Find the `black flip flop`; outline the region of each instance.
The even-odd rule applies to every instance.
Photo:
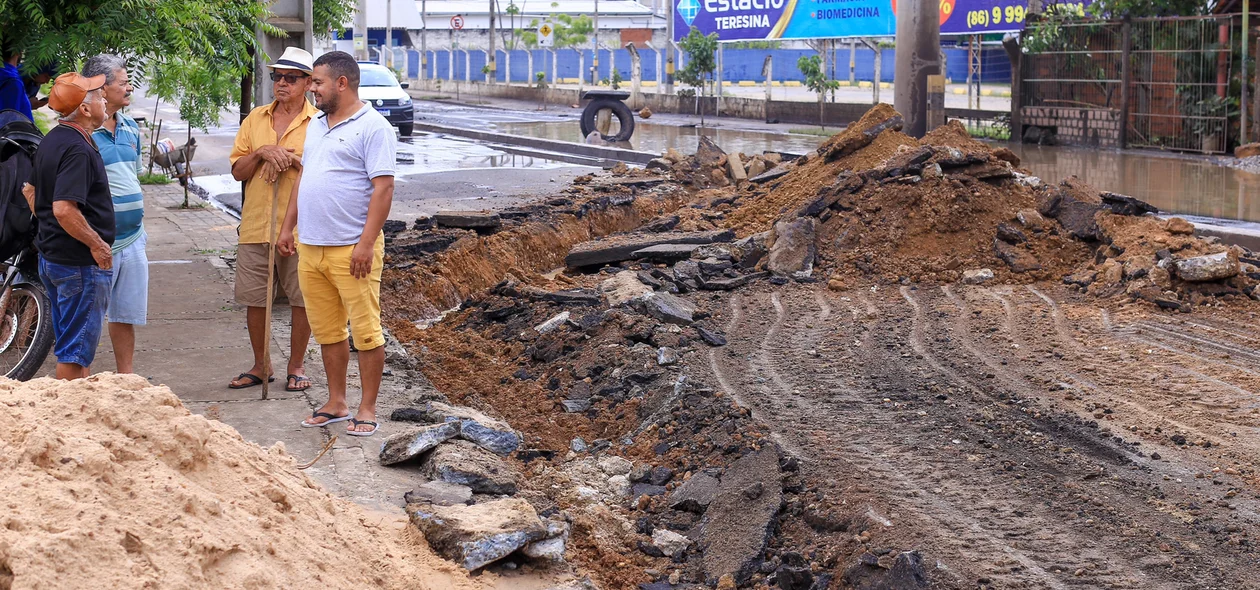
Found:
[[[312,383],[308,376],[301,375],[289,374],[286,379],[285,391],[292,392],[297,392],[304,391],[311,387]],[[307,385],[300,387],[290,387],[288,383],[292,381],[299,383],[305,381]]]
[[[325,421],[320,423],[311,423],[306,420],[302,420],[301,427],[310,428],[324,427],[335,423],[353,420],[349,414],[342,416],[337,416],[327,413],[315,411],[313,412],[311,418],[325,418]]]
[[[242,373],[233,380],[238,381],[245,378],[247,382],[243,384],[229,384],[229,389],[242,389],[262,385],[263,381],[257,376],[250,373]],[[268,383],[274,382],[276,378],[272,377],[268,377]]]
[[[347,430],[346,434],[349,436],[368,437],[374,435],[379,427],[377,422],[363,420],[363,421],[352,418],[350,418],[350,422],[355,429],[359,425],[367,424],[373,427],[371,431],[363,432],[355,430]]]

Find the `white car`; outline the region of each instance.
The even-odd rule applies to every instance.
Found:
[[[393,125],[397,127],[401,136],[409,136],[413,133],[414,109],[411,98],[404,89],[408,87],[407,83],[400,84],[393,72],[387,68],[372,62],[359,62],[360,73],[359,98],[368,103],[385,117]]]

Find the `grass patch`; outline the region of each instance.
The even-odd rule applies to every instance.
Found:
[[[139,182],[143,185],[163,185],[170,184],[173,180],[165,174],[159,173],[146,173],[139,175]]]
[[[824,137],[830,137],[843,131],[843,128],[819,128],[808,127],[804,128],[789,128],[789,133],[795,134],[810,135]]]
[[[1010,139],[1010,129],[1005,127],[981,125],[966,125],[967,132],[974,138],[1002,141],[1006,141]]]

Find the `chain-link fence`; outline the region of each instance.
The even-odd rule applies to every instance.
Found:
[[[1028,127],[1043,131],[1050,129],[1066,142],[1118,147],[1131,146],[1214,153],[1224,153],[1237,138],[1237,123],[1240,88],[1233,78],[1238,58],[1236,44],[1238,16],[1237,15],[1137,19],[1127,22],[1061,22],[1053,19],[1030,26],[1026,32],[1021,103]]]

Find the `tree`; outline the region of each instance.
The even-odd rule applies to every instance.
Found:
[[[678,42],[678,46],[688,54],[687,62],[684,68],[678,71],[676,77],[683,83],[698,88],[702,98],[709,79],[714,76],[716,69],[716,63],[715,54],[717,50],[718,37],[715,32],[707,36],[700,33],[698,28],[692,27],[688,35]],[[703,101],[700,101],[701,128],[704,126],[704,114]]]
[[[805,82],[806,86],[818,94],[818,98],[820,121],[820,127],[824,128],[824,104],[826,92],[839,87],[839,82],[828,78],[823,70],[820,57],[816,55],[799,57],[797,64],[798,68],[806,78]]]
[[[125,56],[134,64],[145,65],[131,73],[138,86],[151,81],[156,94],[164,100],[180,101],[181,116],[192,126],[204,129],[217,123],[219,111],[234,104],[240,94],[240,79],[252,73],[257,30],[280,37],[284,32],[266,23],[269,14],[265,4],[254,0],[130,0],[110,2],[85,2],[81,0],[0,0],[0,44],[22,51],[27,71],[55,63],[62,72],[78,68],[87,57],[100,53],[113,53]],[[314,0],[314,28],[317,35],[326,37],[348,20],[353,8],[352,0]]]
[[[517,16],[521,14],[521,9],[516,4],[512,0],[504,11],[509,16],[510,22],[510,34],[505,36],[504,41],[504,45],[509,51],[517,49],[517,45],[519,41],[519,31],[517,27],[516,20]]]

